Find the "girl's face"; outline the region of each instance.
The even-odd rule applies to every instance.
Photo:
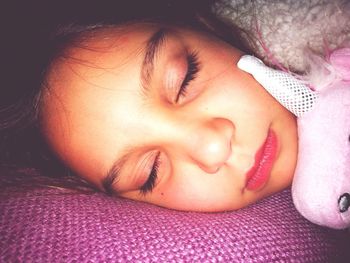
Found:
[[[210,35],[182,28],[165,28],[148,24],[137,24],[122,28],[107,29],[84,41],[84,46],[73,46],[66,52],[66,56],[55,62],[47,78],[50,88],[45,92],[42,113],[42,126],[49,143],[61,158],[80,175],[103,190],[111,190],[120,196],[175,209],[198,211],[217,211],[238,209],[283,189],[290,185],[295,168],[297,151],[297,135],[295,118],[276,101],[248,74],[238,69],[236,65],[242,52]]]

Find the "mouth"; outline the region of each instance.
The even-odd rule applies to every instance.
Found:
[[[251,169],[247,172],[246,177],[246,189],[251,191],[255,191],[261,189],[267,182],[269,178],[276,155],[277,151],[277,137],[274,131],[269,130],[268,134],[264,143],[259,149],[255,155],[255,160],[254,164]]]

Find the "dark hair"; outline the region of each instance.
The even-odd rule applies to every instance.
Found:
[[[6,43],[2,50],[7,53],[3,61],[6,71],[2,73],[2,83],[0,99],[1,106],[0,113],[0,164],[32,166],[44,169],[48,167],[61,168],[61,163],[54,158],[43,140],[38,127],[38,112],[40,105],[40,95],[47,70],[52,62],[59,57],[61,53],[75,39],[83,34],[96,31],[107,26],[119,25],[124,23],[143,22],[149,22],[164,23],[188,26],[209,32],[221,38],[244,51],[248,51],[247,46],[240,36],[240,32],[231,25],[228,25],[221,21],[213,14],[212,10],[215,0],[97,0],[93,1],[81,0],[60,0],[52,1],[47,0],[43,1],[23,1],[19,4],[15,2],[9,7],[8,12],[9,29],[2,38]]]

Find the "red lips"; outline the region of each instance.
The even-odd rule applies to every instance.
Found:
[[[276,156],[277,150],[277,137],[275,133],[271,130],[270,130],[264,143],[257,152],[255,156],[255,162],[252,168],[247,172],[246,177],[246,189],[253,191],[261,188],[268,181],[273,164]]]

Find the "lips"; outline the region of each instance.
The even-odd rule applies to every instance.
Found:
[[[277,137],[275,133],[271,130],[270,130],[264,143],[257,152],[255,156],[255,162],[252,168],[247,172],[246,177],[246,189],[253,191],[258,190],[265,185],[269,178],[272,167],[276,156],[277,150]]]

